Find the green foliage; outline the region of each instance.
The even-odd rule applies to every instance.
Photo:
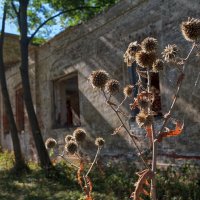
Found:
[[[95,8],[89,8],[67,12],[60,16],[51,20],[38,32],[37,37],[42,38],[48,38],[56,33],[60,31],[68,26],[73,26],[83,21],[87,20],[91,18],[96,14],[101,12],[111,6],[115,4],[118,0],[86,0],[88,1],[80,0],[64,0],[66,1],[60,0],[29,0],[29,3],[27,11],[28,19],[27,18],[28,24],[28,34],[30,35],[36,30],[39,25],[47,19],[60,12],[72,9],[75,9],[79,7],[97,7]],[[11,5],[11,0],[7,0],[6,2],[8,6],[8,17],[11,23],[13,23],[18,27],[17,17]],[[12,0],[15,6],[17,11],[19,11],[19,0]],[[1,9],[5,1],[0,2]]]
[[[52,200],[84,200],[84,194],[81,190],[80,186],[77,183],[76,170],[72,167],[63,162],[56,164],[55,169],[47,173],[39,168],[39,166],[33,163],[28,163],[31,169],[31,173],[25,173],[20,177],[8,170],[13,167],[13,154],[8,152],[0,153],[0,199],[5,200],[13,200],[13,198],[28,200],[39,200],[43,199]],[[95,167],[91,174],[91,179],[93,183],[93,193],[94,199],[103,200],[128,200],[134,188],[134,184],[138,178],[135,173],[137,171],[135,165],[129,162],[129,164],[123,163],[111,164]],[[200,200],[200,167],[187,164],[179,168],[177,167],[170,167],[166,170],[160,170],[157,175],[158,183],[158,200]],[[148,198],[144,199],[148,200]]]

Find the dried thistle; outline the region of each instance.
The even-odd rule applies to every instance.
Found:
[[[75,139],[72,135],[66,135],[65,139],[65,143],[67,143],[72,140],[76,140]]]
[[[127,97],[132,97],[133,91],[134,86],[132,85],[128,85],[124,88],[123,92],[126,98]]]
[[[68,142],[65,146],[65,150],[71,154],[73,154],[77,152],[78,146],[76,142],[72,140]]]
[[[138,107],[142,110],[147,110],[149,105],[149,101],[146,99],[142,99],[138,101]]]
[[[164,64],[162,60],[161,59],[157,59],[153,64],[153,72],[157,73],[158,72],[162,70],[163,70],[163,66]]]
[[[182,22],[181,26],[181,30],[183,35],[185,39],[192,42],[196,41],[200,39],[200,19],[190,18],[187,19],[189,20]]]
[[[123,57],[124,57],[124,62],[128,65],[126,66],[131,66],[132,64],[135,60],[135,55],[139,50],[140,52],[141,48],[139,44],[138,45],[137,41],[133,42],[131,42],[128,47]]]
[[[103,70],[95,70],[97,71],[93,71],[89,77],[89,78],[91,85],[95,88],[100,88],[100,89],[104,88],[105,85],[109,78],[109,76],[107,72]]]
[[[146,38],[142,41],[141,46],[142,50],[148,52],[156,51],[157,45],[158,43],[156,39],[152,37],[148,37]]]
[[[105,142],[105,140],[103,138],[99,137],[100,138],[96,138],[95,143],[96,146],[100,147],[104,146]]]
[[[152,115],[148,115],[148,114],[142,111],[142,112],[139,113],[136,117],[136,121],[139,126],[140,127],[144,127],[152,125],[153,119]]]
[[[86,131],[84,129],[78,128],[73,132],[73,135],[77,142],[83,142],[85,140],[86,136]]]
[[[156,55],[155,52],[150,52],[140,51],[136,53],[136,61],[138,65],[144,68],[146,67],[150,67],[151,68],[156,59]]]
[[[54,148],[57,144],[56,140],[52,138],[48,138],[45,143],[46,148],[49,149]]]
[[[167,45],[162,53],[162,55],[165,61],[169,62],[174,60],[177,54],[178,50],[177,45],[173,44],[174,45]]]
[[[120,85],[119,81],[112,79],[110,80],[106,83],[106,84],[105,88],[107,92],[111,94],[115,94],[119,92]]]

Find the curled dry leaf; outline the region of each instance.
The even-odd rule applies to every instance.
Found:
[[[153,133],[152,126],[146,126],[145,128],[147,133],[146,136],[147,138],[148,136],[151,146],[153,142],[152,141],[152,135]]]
[[[86,200],[93,200],[92,196],[91,195],[92,190],[93,186],[91,181],[89,177],[87,177],[89,176],[85,177],[86,181],[86,185],[84,186],[84,190],[86,194]]]
[[[131,105],[130,103],[130,108],[131,110],[135,109],[138,105],[138,102],[141,100],[147,99],[148,100],[151,102],[155,101],[154,100],[154,95],[151,93],[149,93],[145,91],[142,92],[137,95],[137,98],[134,98],[134,101]]]
[[[161,142],[163,138],[168,137],[177,136],[181,134],[183,130],[184,124],[184,123],[179,122],[181,121],[176,121],[178,122],[175,122],[176,126],[174,130],[169,130],[165,132],[160,133],[160,134],[157,139],[158,139],[158,142]]]
[[[149,181],[150,180],[151,180],[154,175],[152,171],[150,169],[146,169],[142,171],[137,173],[137,174],[139,177],[139,178],[135,185],[135,189],[133,193],[132,193],[130,198],[133,198],[133,200],[144,200],[141,197],[142,194],[148,196],[149,194],[149,193],[144,187],[144,186],[148,187],[150,186]]]
[[[80,166],[77,172],[77,178],[78,182],[81,187],[82,188],[83,188],[82,175],[83,170],[84,172],[84,165],[82,160],[80,163]]]

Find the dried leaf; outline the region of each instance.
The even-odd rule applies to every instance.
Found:
[[[81,187],[82,188],[83,188],[82,175],[81,175],[84,170],[84,165],[82,160],[80,163],[80,166],[77,172],[77,178],[78,182]]]
[[[152,126],[146,126],[145,128],[147,133],[146,136],[148,137],[151,144],[153,143],[152,140],[152,135],[153,133]]]
[[[84,190],[86,194],[86,200],[92,200],[92,198],[91,194],[93,186],[91,181],[89,177],[85,177],[86,183],[88,185],[85,185]]]
[[[161,142],[163,138],[168,137],[177,136],[181,134],[183,130],[184,125],[185,124],[180,122],[180,121],[177,121],[176,124],[176,126],[174,130],[170,130],[166,132],[162,132],[158,137],[158,142]]]
[[[131,110],[135,109],[138,105],[138,101],[137,98],[135,98],[133,103],[131,105],[130,103],[130,108]]]
[[[144,185],[148,186],[147,185],[148,181],[149,178],[151,180],[154,175],[152,171],[150,169],[146,169],[141,172],[139,172],[136,174],[140,177],[139,178],[136,184],[135,185],[135,191],[132,193],[131,198],[133,198],[133,200],[140,200],[143,199],[139,196],[143,194],[147,196],[149,195],[149,192],[144,189]]]

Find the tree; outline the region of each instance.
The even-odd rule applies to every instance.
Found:
[[[11,4],[13,9],[16,16],[20,34],[20,40],[21,62],[20,71],[22,80],[22,84],[24,95],[24,99],[29,119],[30,124],[37,151],[40,161],[42,168],[49,168],[52,166],[46,149],[44,143],[39,125],[33,104],[30,87],[29,72],[29,65],[28,61],[29,51],[28,47],[30,43],[35,36],[42,27],[47,24],[53,21],[57,17],[61,16],[63,14],[76,16],[76,12],[79,11],[88,10],[88,14],[93,9],[98,9],[94,6],[88,6],[82,3],[82,1],[66,1],[71,2],[71,6],[68,4],[69,8],[61,11],[55,15],[51,16],[56,10],[50,10],[53,12],[47,12],[47,4],[46,7],[42,4],[49,2],[45,0],[43,1],[31,0],[33,1],[26,0],[22,0],[14,1],[16,0],[11,0]],[[59,6],[61,1],[52,1],[54,4]],[[13,13],[11,11],[9,16],[14,17]],[[42,23],[41,18],[46,18]],[[41,12],[43,15],[43,17],[39,16]],[[38,24],[37,29],[35,25],[35,24]],[[34,29],[33,33],[29,33]],[[37,9],[40,12],[36,12]],[[76,4],[73,3],[76,2]]]
[[[0,79],[1,87],[3,98],[3,100],[8,118],[11,134],[13,145],[14,152],[15,158],[15,168],[16,170],[20,170],[27,169],[21,150],[20,143],[18,135],[18,131],[16,125],[12,109],[8,91],[7,86],[7,84],[5,76],[5,69],[3,55],[4,36],[5,24],[6,19],[7,7],[6,3],[5,2],[4,9],[2,22],[2,26],[0,38]]]

